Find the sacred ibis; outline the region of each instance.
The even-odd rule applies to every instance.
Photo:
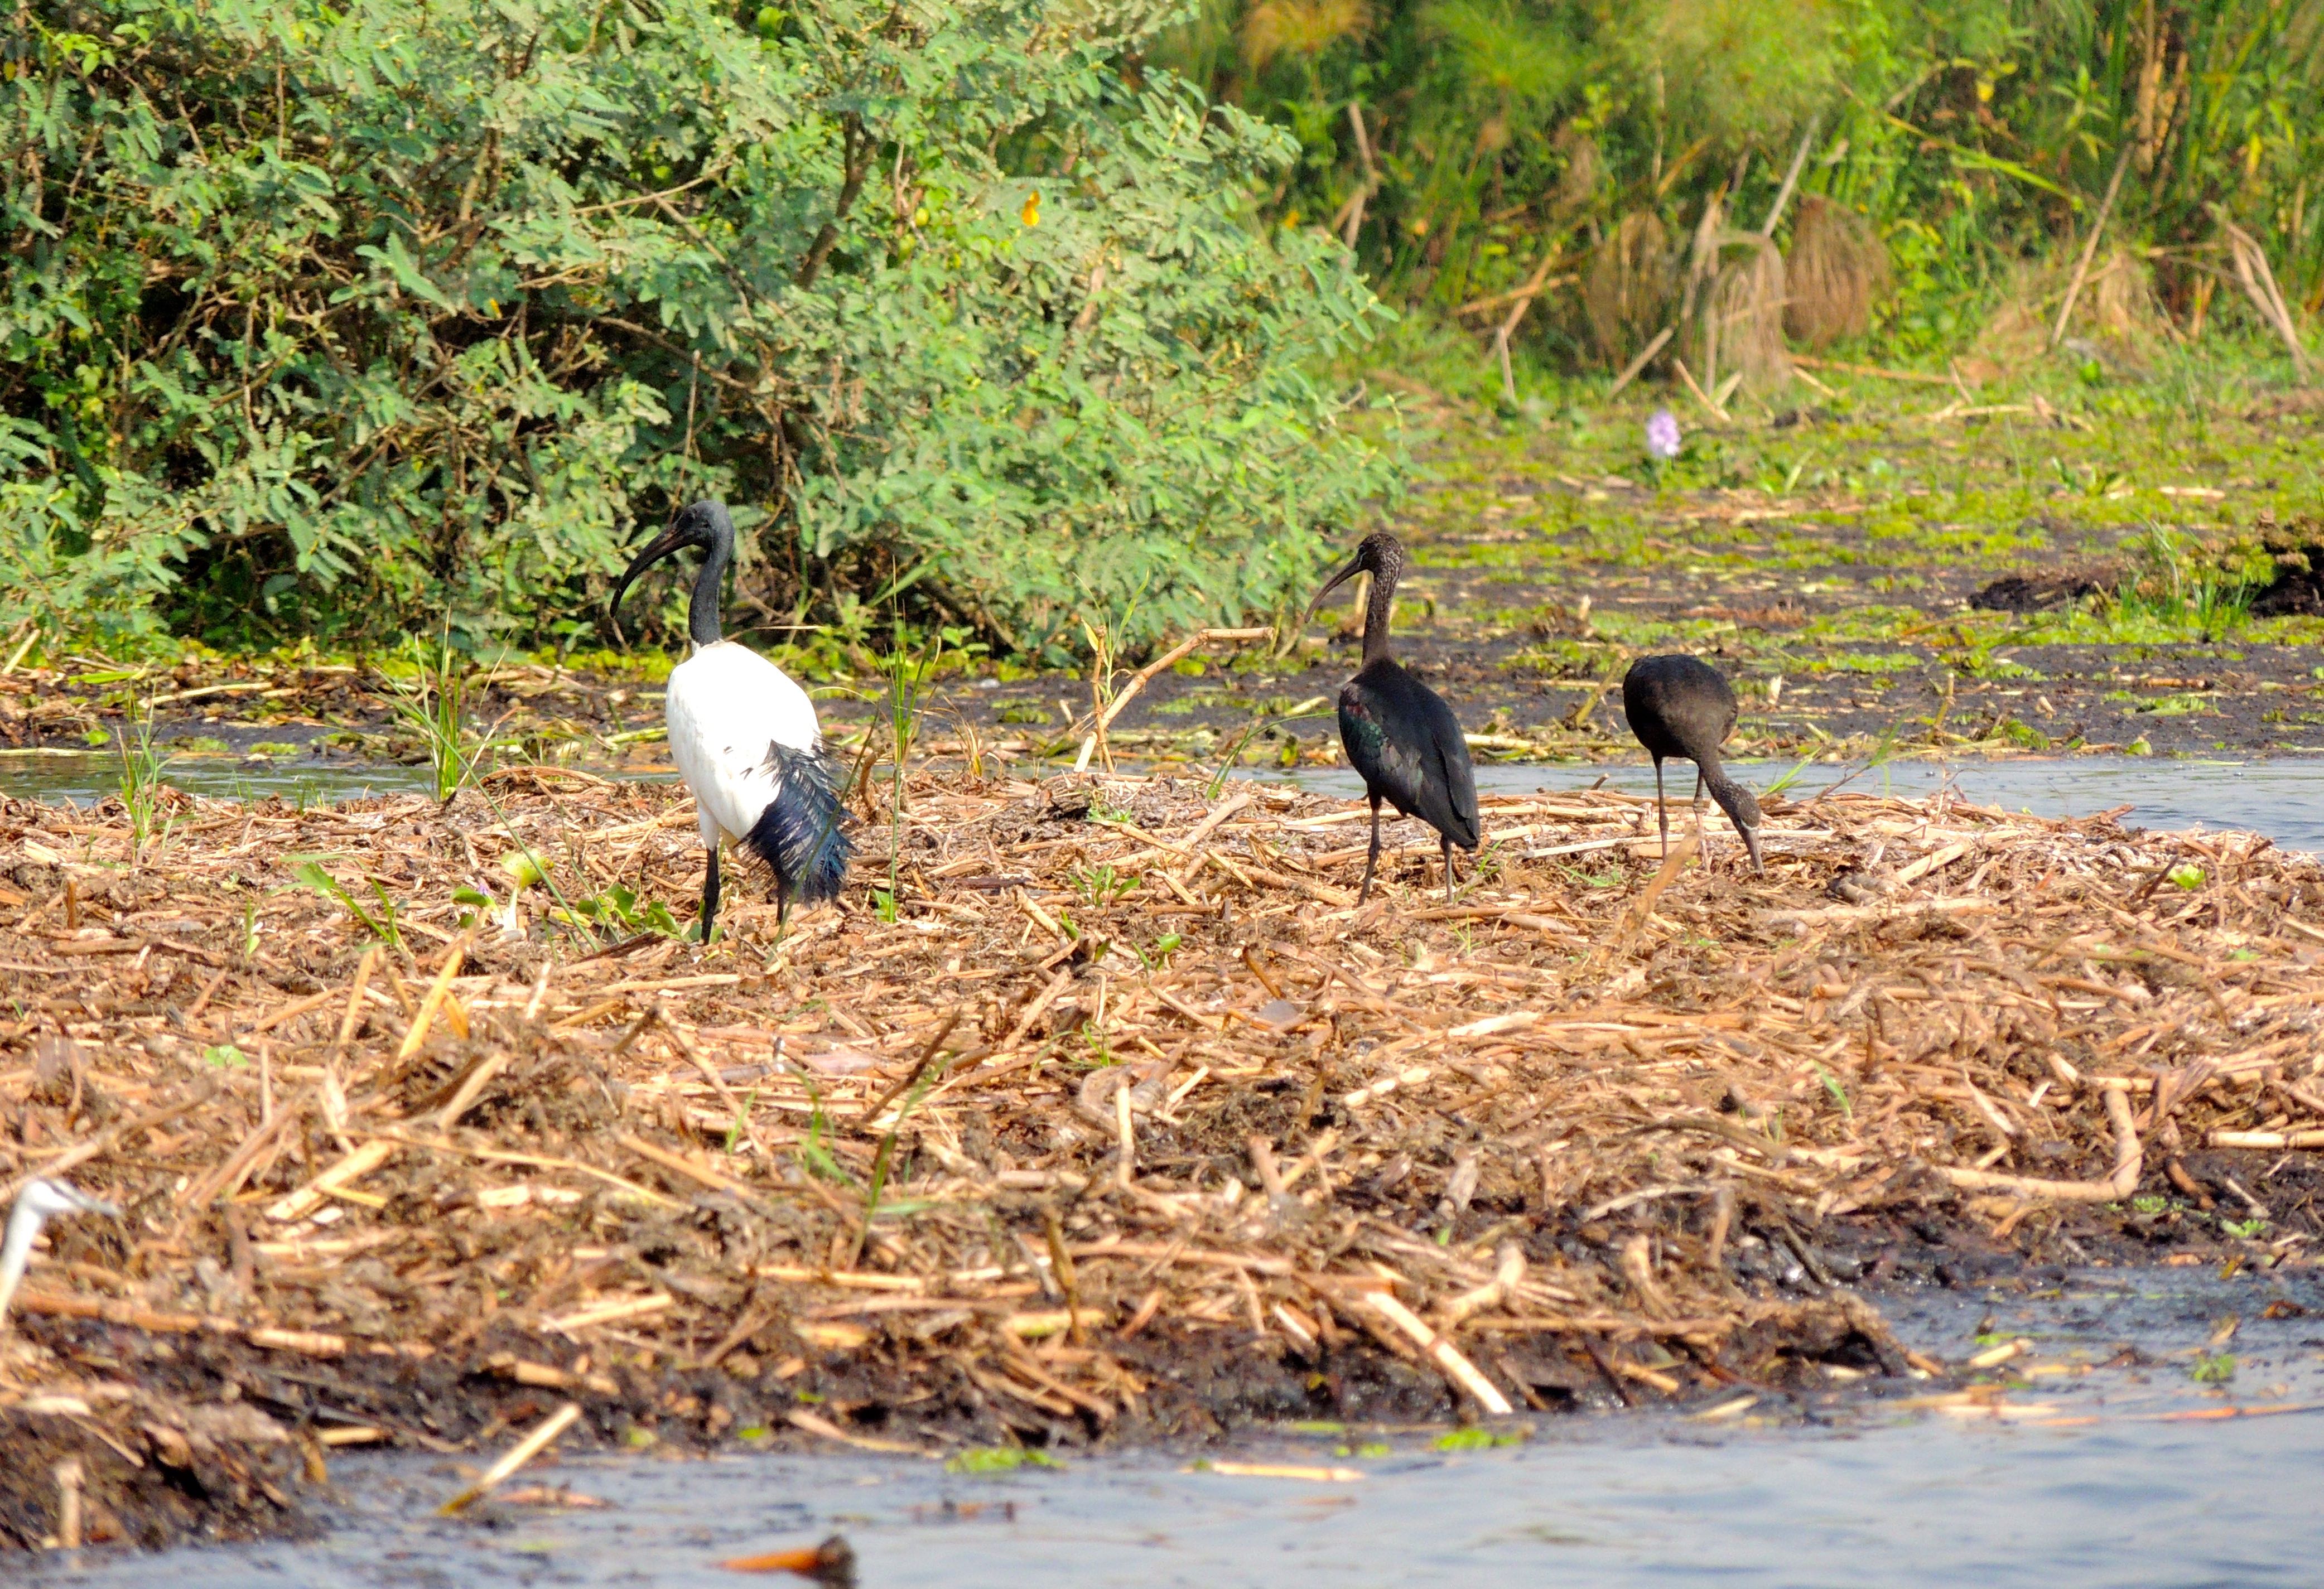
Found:
[[[1382,532],[1366,537],[1352,561],[1319,591],[1302,620],[1303,627],[1333,590],[1360,573],[1371,574],[1362,645],[1362,665],[1339,694],[1338,717],[1344,749],[1364,781],[1371,813],[1370,843],[1360,900],[1368,898],[1380,850],[1379,812],[1384,799],[1404,816],[1418,816],[1439,832],[1448,902],[1452,896],[1452,846],[1476,850],[1480,838],[1471,764],[1462,731],[1449,705],[1389,655],[1389,622],[1394,592],[1405,564],[1405,550],[1395,536]]]
[[[772,663],[738,643],[723,638],[719,611],[722,580],[733,559],[734,531],[727,509],[714,500],[684,508],[669,528],[634,557],[613,591],[608,611],[613,617],[630,584],[655,562],[687,547],[705,554],[691,592],[688,622],[692,655],[670,672],[667,691],[667,718],[671,755],[696,803],[699,830],[707,856],[699,924],[699,940],[708,942],[720,900],[720,845],[731,842],[761,858],[775,873],[779,926],[793,899],[806,904],[835,896],[842,885],[852,851],[840,800],[838,766],[824,747],[814,707],[800,686]]]
[[[1628,669],[1623,683],[1624,711],[1634,734],[1654,758],[1657,783],[1657,807],[1664,856],[1668,855],[1668,826],[1662,764],[1667,757],[1683,757],[1698,765],[1697,801],[1705,787],[1730,818],[1748,850],[1755,873],[1764,875],[1758,832],[1762,814],[1753,793],[1726,776],[1718,751],[1737,721],[1739,708],[1733,691],[1720,673],[1691,656],[1665,655],[1642,657]]]

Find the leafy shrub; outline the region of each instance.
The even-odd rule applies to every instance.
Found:
[[[1346,520],[1393,475],[1308,374],[1384,313],[1330,239],[1244,224],[1293,141],[1157,72],[1132,78],[1117,64],[1152,26],[1142,5],[825,0],[742,14],[700,0],[21,0],[0,48],[0,627],[170,627],[244,639],[300,631],[357,641],[444,620],[466,644],[578,635],[634,532],[695,494],[721,493],[739,508],[742,605],[778,620],[851,598],[910,602],[1026,648],[1063,641],[1078,611],[1105,612],[1120,639],[1283,605],[1323,560],[1315,527]]]

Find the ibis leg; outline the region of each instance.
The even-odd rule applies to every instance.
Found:
[[[705,882],[698,923],[698,940],[706,946],[710,940],[720,899],[720,867],[718,849],[714,845],[708,850]]]
[[[1376,866],[1380,850],[1379,817],[1380,801],[1377,795],[1370,799],[1371,823],[1370,845],[1366,868],[1359,900],[1360,905],[1367,900],[1373,882]]]
[[[1446,899],[1448,905],[1453,902],[1453,862],[1452,843],[1449,837],[1441,835],[1440,840],[1444,872]]]
[[[1707,870],[1711,865],[1710,847],[1702,819],[1702,804],[1704,783],[1704,775],[1699,765],[1697,781],[1691,806],[1702,854],[1701,863]]]
[[[1661,839],[1662,859],[1667,859],[1668,845],[1668,832],[1667,813],[1664,781],[1663,758],[1658,755],[1654,758],[1657,785],[1657,811]]]

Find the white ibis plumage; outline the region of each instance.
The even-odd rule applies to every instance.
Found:
[[[1624,712],[1634,734],[1653,758],[1657,777],[1657,804],[1664,855],[1668,854],[1668,827],[1662,767],[1666,757],[1682,757],[1698,765],[1697,800],[1706,787],[1730,819],[1748,849],[1755,873],[1764,874],[1758,834],[1762,813],[1753,792],[1727,776],[1718,751],[1738,718],[1738,702],[1728,682],[1715,670],[1694,657],[1678,654],[1642,657],[1629,667],[1623,683]]]
[[[1452,847],[1477,850],[1480,838],[1472,767],[1462,729],[1448,704],[1395,660],[1389,653],[1389,626],[1394,591],[1405,565],[1405,549],[1394,536],[1382,532],[1366,537],[1352,561],[1320,590],[1302,620],[1303,626],[1333,590],[1360,572],[1372,574],[1362,644],[1362,665],[1339,694],[1338,717],[1345,753],[1364,781],[1371,813],[1370,844],[1360,900],[1369,897],[1380,850],[1379,811],[1384,799],[1404,816],[1417,816],[1439,831],[1448,900],[1452,896]]]
[[[634,557],[613,591],[608,611],[613,614],[630,584],[655,562],[688,547],[705,554],[691,594],[687,621],[693,653],[669,675],[666,702],[671,755],[696,803],[699,830],[707,856],[699,924],[700,941],[708,942],[720,900],[720,846],[730,842],[761,858],[775,873],[779,925],[793,900],[805,904],[835,897],[843,883],[852,851],[840,798],[840,769],[823,744],[814,706],[802,688],[773,663],[722,635],[719,607],[722,580],[733,557],[734,531],[727,509],[716,501],[702,501],[683,509],[669,528]]]

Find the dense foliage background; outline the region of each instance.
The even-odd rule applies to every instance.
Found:
[[[22,0],[0,32],[0,627],[170,629],[251,641],[305,633],[358,645],[410,627],[524,642],[587,630],[625,543],[695,494],[727,496],[745,528],[742,619],[861,618],[897,602],[1025,650],[1073,641],[1092,615],[1122,641],[1290,601],[1325,556],[1325,537],[1390,482],[1379,454],[1348,435],[1314,372],[1382,313],[1335,240],[1246,221],[1296,148],[1286,134],[1158,72],[1129,81],[1115,64],[1166,17],[1137,4],[817,0],[788,9],[650,0]]]
[[[2222,213],[2259,240],[2296,310],[2312,316],[2324,291],[2324,7],[2318,0],[1204,0],[1197,16],[1168,34],[1153,57],[1296,133],[1302,159],[1270,197],[1277,218],[1330,225],[1354,242],[1373,278],[1391,298],[1452,309],[1519,284],[1546,255],[1578,279],[1519,327],[1541,357],[1597,367],[1628,351],[1600,346],[1586,315],[1587,259],[1630,217],[1650,216],[1676,253],[1715,196],[1748,227],[1766,216],[1796,149],[1807,150],[1800,189],[1869,219],[1893,264],[1875,329],[1890,353],[1948,352],[1971,335],[2021,261],[2051,257],[2098,209],[2118,159],[2126,163],[2112,234],[2144,250],[2160,301],[2181,324],[2196,321],[2231,262],[2219,247]],[[2215,307],[2231,318],[2248,313],[2232,289]]]
[[[626,543],[693,494],[728,496],[746,533],[737,617],[853,631],[898,608],[1024,653],[1078,646],[1090,620],[1126,648],[1195,622],[1282,609],[1396,469],[1326,383],[1398,304],[1407,341],[1456,326],[1472,347],[1507,345],[1531,382],[1603,379],[1670,329],[1649,376],[1780,382],[1790,347],[1934,362],[1974,380],[2030,367],[2106,193],[2117,188],[2081,328],[2133,341],[2293,338],[2324,303],[2324,0],[807,0],[792,7],[659,0],[14,0],[0,49],[0,632],[164,629],[248,644],[304,635],[355,645],[448,620],[469,646],[581,637]],[[2285,308],[2272,320],[2245,287],[2255,253],[2273,262]]]

